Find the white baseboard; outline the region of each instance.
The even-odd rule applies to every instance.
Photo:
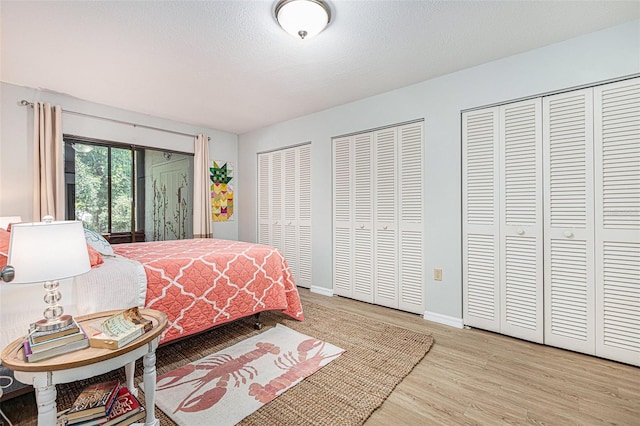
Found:
[[[445,315],[433,312],[425,311],[423,316],[425,320],[431,321],[453,327],[461,329],[465,326],[462,318],[458,318]]]
[[[332,297],[333,295],[333,290],[327,288],[315,286],[311,286],[310,291],[314,293],[320,294],[325,296]]]

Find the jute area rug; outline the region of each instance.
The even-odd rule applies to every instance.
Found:
[[[241,421],[238,425],[249,426],[282,425],[361,425],[384,401],[401,381],[428,352],[433,343],[433,336],[416,332],[308,302],[303,303],[305,322],[294,320],[278,312],[265,312],[261,314],[261,321],[265,327],[272,327],[279,323],[299,332],[323,340],[346,350],[344,354],[338,358]],[[223,349],[260,332],[253,329],[253,320],[248,319],[237,321],[189,338],[158,347],[156,364],[158,376]],[[70,384],[58,386],[58,410],[67,408],[87,384],[117,376],[124,381],[124,371],[115,372]],[[156,415],[163,425],[176,425],[163,412],[156,408]],[[142,380],[142,364],[139,360],[136,371],[136,384]],[[141,391],[140,398],[144,404],[144,396]]]

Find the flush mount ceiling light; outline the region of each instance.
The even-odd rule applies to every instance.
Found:
[[[321,32],[330,22],[331,16],[329,5],[324,0],[279,0],[275,8],[275,16],[280,26],[287,32],[294,36],[303,39],[310,38]]]

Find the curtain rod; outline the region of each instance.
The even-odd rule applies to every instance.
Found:
[[[104,117],[89,114],[68,110],[63,108],[63,112],[69,114],[92,118],[116,123],[126,125],[130,125],[134,127],[138,127],[153,130],[184,136],[196,137],[197,135],[182,132],[166,129],[130,122]],[[20,101],[20,105],[24,106],[28,106],[33,108],[34,103],[23,99]],[[208,141],[212,140],[208,136]]]

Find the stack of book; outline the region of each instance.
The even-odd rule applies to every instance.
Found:
[[[135,396],[125,387],[121,387],[118,379],[87,386],[76,399],[69,410],[64,414],[67,425],[82,426],[122,426],[129,425],[145,417],[145,411]]]
[[[143,317],[136,306],[120,312],[109,317],[102,322],[91,324],[91,328],[95,329],[95,332],[90,335],[90,347],[116,349],[123,347],[151,329],[153,325],[151,321]]]
[[[122,387],[119,392],[118,396],[108,416],[107,421],[101,426],[126,426],[136,422],[144,418],[146,414],[144,408],[133,394],[126,387]]]
[[[24,340],[23,345],[25,356],[28,362],[32,362],[41,360],[88,347],[89,343],[88,337],[82,328],[77,322],[73,321],[70,325],[56,330],[42,331],[37,331],[34,324],[31,327],[28,335]]]

